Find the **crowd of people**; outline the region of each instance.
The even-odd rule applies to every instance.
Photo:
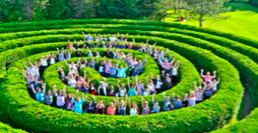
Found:
[[[175,60],[172,56],[167,56],[167,51],[160,50],[155,48],[156,43],[153,45],[147,45],[148,41],[137,46],[133,38],[133,42],[127,42],[127,35],[125,36],[117,34],[102,37],[102,35],[95,35],[94,39],[90,34],[86,35],[83,32],[85,45],[82,45],[82,41],[78,42],[74,41],[74,45],[68,40],[67,49],[73,49],[65,51],[63,47],[61,51],[57,48],[57,56],[53,53],[46,56],[42,56],[41,61],[32,63],[29,59],[28,61],[30,65],[29,67],[24,63],[25,68],[24,73],[27,83],[28,90],[31,96],[32,97],[39,102],[49,105],[68,110],[72,110],[78,113],[91,113],[115,115],[126,115],[126,108],[129,107],[129,114],[131,115],[157,113],[161,111],[161,107],[158,101],[154,100],[154,95],[171,88],[176,84],[180,62]],[[208,71],[206,75],[203,75],[203,70],[201,70],[202,83],[204,87],[201,85],[197,87],[195,82],[194,85],[194,90],[191,90],[189,95],[186,93],[182,99],[177,95],[175,99],[175,94],[171,97],[165,96],[165,92],[163,93],[164,99],[163,111],[168,111],[194,105],[200,102],[204,99],[210,98],[217,90],[217,86],[220,80],[221,79],[216,80],[216,72],[215,70],[212,77]],[[107,108],[102,100],[99,100],[96,104],[94,95],[93,101],[88,101],[86,96],[78,97],[65,91],[66,85],[63,90],[57,90],[55,85],[52,90],[46,90],[46,84],[40,79],[40,75],[46,70],[49,65],[52,65],[59,61],[64,61],[69,69],[68,72],[63,71],[63,66],[58,67],[59,76],[62,82],[79,91],[95,95],[110,96],[114,96],[114,101],[109,104]],[[144,66],[148,60],[147,56],[144,61],[136,59],[131,52],[126,54],[119,49],[133,49],[150,55],[157,63],[161,72],[161,77],[152,75],[146,77],[146,86],[142,81],[138,80],[138,76],[143,72]],[[104,77],[97,87],[96,85],[88,79],[85,70],[83,76],[79,76],[79,71],[85,67],[89,67],[96,70]],[[130,98],[137,95],[145,96],[152,95],[153,108],[150,108],[148,102],[142,99],[142,110],[140,113],[137,103],[131,102]],[[98,48],[100,47],[105,48],[104,61],[99,62],[93,57],[102,57],[97,51],[93,52],[88,48]],[[114,86],[110,85],[106,82],[106,78],[118,78],[117,87],[119,88],[117,92]],[[72,60],[70,64],[65,60],[70,59],[73,51],[75,52],[76,57],[80,57],[76,64]],[[82,54],[82,49],[87,49],[87,53],[84,54],[92,58],[88,61],[80,58]],[[120,78],[127,78],[127,84],[120,84]],[[135,83],[130,83],[129,76],[135,76]],[[117,63],[114,65],[110,59],[118,59]],[[121,60],[125,63],[126,67],[119,65]],[[125,100],[118,101],[118,97],[125,97]],[[56,101],[54,104],[54,97],[56,97]],[[85,108],[82,106],[85,102]]]

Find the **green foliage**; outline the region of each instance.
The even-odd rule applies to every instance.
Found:
[[[100,132],[104,131],[115,132],[133,132],[172,132],[176,131],[181,132],[200,132],[209,131],[223,125],[229,121],[236,112],[242,95],[243,90],[239,81],[238,73],[235,68],[226,61],[205,50],[175,41],[168,40],[174,37],[179,38],[178,36],[167,33],[153,32],[148,33],[146,32],[126,30],[120,30],[116,29],[116,31],[133,34],[129,37],[129,41],[134,37],[138,43],[147,39],[152,43],[157,40],[159,45],[172,49],[189,59],[199,69],[203,68],[207,70],[218,70],[218,76],[222,78],[219,92],[210,99],[194,107],[186,108],[178,110],[145,116],[131,117],[127,116],[123,117],[119,116],[94,115],[86,114],[81,115],[66,111],[60,110],[43,105],[31,99],[27,93],[25,86],[24,78],[21,73],[22,67],[20,65],[26,58],[12,64],[7,73],[8,76],[3,79],[3,83],[0,94],[4,102],[0,104],[0,106],[10,118],[11,123],[35,132],[42,132],[46,131],[57,132]],[[45,45],[44,43],[49,42],[66,41],[69,37],[78,39],[83,37],[82,35],[78,35],[53,35],[42,38],[41,36],[20,39],[21,43],[15,44],[19,41],[12,40],[8,43],[4,42],[10,48],[16,48],[21,50],[32,51],[29,55],[24,54],[26,57],[32,54],[38,53],[49,50],[56,46],[50,46],[50,43]],[[188,90],[192,88],[192,81],[197,80],[198,73],[192,73],[193,66],[188,62],[184,62],[180,67],[180,71],[181,82],[174,88],[166,93],[171,96],[171,92],[179,93],[183,90]],[[111,33],[115,31],[115,30],[92,29],[88,32]],[[28,57],[32,60],[37,60],[39,55],[37,55]],[[162,102],[162,95],[156,95],[155,98]],[[132,100],[138,103],[140,102],[140,98],[136,97]],[[181,58],[175,54],[176,58],[183,62],[183,58]],[[56,45],[65,46],[65,43],[56,43]],[[128,23],[136,23],[136,21],[128,21]],[[37,48],[43,48],[47,48],[34,51]],[[36,43],[41,43],[43,44],[33,46]],[[145,98],[150,101],[150,96]],[[57,31],[52,34],[59,34]],[[147,22],[144,24],[153,24]],[[141,34],[141,36],[137,36],[136,34]],[[71,33],[69,30],[66,34]],[[26,47],[18,48],[21,46],[25,46]],[[26,46],[32,46],[31,48]],[[154,21],[153,23],[157,25]]]
[[[243,85],[247,85],[247,90],[251,95],[253,108],[256,107],[257,85],[257,56],[256,58],[258,43],[255,41],[233,35],[211,30],[179,25],[156,22],[124,20],[105,20],[83,20],[61,21],[44,22],[44,27],[42,22],[36,23],[22,23],[23,27],[19,24],[0,24],[1,32],[30,31],[22,33],[1,34],[1,41],[1,46],[2,52],[0,56],[1,60],[0,63],[6,66],[6,61],[14,61],[10,64],[10,68],[7,73],[9,75],[3,79],[0,95],[4,102],[0,104],[0,108],[3,108],[3,114],[10,119],[10,123],[31,131],[40,132],[48,131],[57,132],[69,131],[78,132],[99,132],[103,131],[118,132],[176,132],[207,132],[220,127],[224,125],[234,118],[239,107],[243,90],[239,81],[239,74],[234,67],[239,71]],[[32,55],[53,50],[57,47],[61,47],[66,46],[66,42],[58,42],[73,38],[81,39],[83,35],[79,35],[81,31],[86,31],[90,33],[99,33],[103,34],[120,32],[121,33],[130,33],[129,40],[135,38],[138,43],[149,39],[150,44],[158,40],[158,44],[173,50],[190,60],[194,64],[197,69],[217,70],[219,75],[222,79],[219,92],[210,99],[196,106],[168,112],[146,116],[130,117],[128,116],[124,117],[116,116],[112,117],[103,115],[92,115],[86,114],[80,115],[69,112],[48,107],[30,99],[26,92],[24,78],[20,75],[23,68],[19,65],[28,58],[34,60],[38,60],[41,55],[29,56]],[[217,131],[218,132],[256,132],[257,108],[253,113],[241,121]],[[180,78],[182,78],[178,85],[167,92],[170,96],[172,92],[183,93],[192,88],[191,82],[199,79],[190,75],[186,70],[188,69],[192,71],[193,67],[187,67],[187,63],[180,68]],[[56,76],[56,73],[52,72],[46,77]],[[56,66],[51,66],[48,71],[55,70]],[[162,96],[158,94],[155,98],[162,100]],[[108,103],[111,99],[104,97],[102,98]],[[133,100],[139,103],[139,98],[135,97]],[[50,29],[50,31],[36,31]],[[145,98],[150,101],[150,96]],[[48,35],[46,38],[42,35]],[[226,61],[218,57],[226,59]],[[229,62],[235,66],[230,65]],[[29,125],[36,125],[32,127]],[[14,58],[19,55],[20,57]]]
[[[5,133],[27,133],[25,131],[17,129],[14,129],[7,125],[0,122],[0,132]]]
[[[200,23],[200,27],[202,27],[203,18],[206,16],[207,17],[212,17],[218,15],[218,14],[227,10],[224,6],[224,3],[228,2],[230,0],[186,0],[187,5],[185,13],[186,13],[189,18],[198,20]]]
[[[258,0],[249,0],[250,3],[254,5],[258,6]]]

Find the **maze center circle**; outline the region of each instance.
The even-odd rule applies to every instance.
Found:
[[[247,54],[242,55],[241,48],[244,49],[244,44],[239,44],[245,41],[238,38],[239,42],[235,42],[234,37],[213,31],[204,30],[188,26],[155,22],[143,21],[119,20],[104,20],[77,20],[54,22],[46,22],[44,26],[39,23],[28,23],[22,28],[16,25],[11,28],[4,24],[0,25],[1,30],[7,34],[2,34],[0,50],[1,73],[3,77],[0,94],[2,98],[0,105],[3,116],[0,120],[4,118],[8,119],[10,124],[21,128],[28,131],[39,132],[102,132],[106,131],[115,132],[200,132],[207,132],[219,128],[234,119],[237,113],[241,99],[243,88],[239,79],[239,75],[246,77],[247,74],[243,74],[242,69],[245,68],[248,74],[253,76],[247,80],[255,80],[255,68],[251,68],[241,60],[238,60],[233,54],[243,57],[249,63],[256,67],[255,63],[251,60],[256,58]],[[60,49],[67,46],[66,39],[82,39],[81,30],[90,33],[100,33],[104,35],[113,34],[119,32],[122,34],[129,33],[128,40],[135,39],[136,43],[148,40],[152,44],[157,41],[157,48],[164,50],[169,47],[168,55],[173,54],[176,60],[180,60],[180,67],[178,71],[178,84],[165,92],[167,96],[172,96],[174,92],[182,97],[184,94],[194,90],[194,86],[193,81],[199,83],[201,79],[198,70],[204,69],[206,71],[217,70],[217,77],[221,77],[221,81],[218,87],[218,92],[209,99],[202,102],[193,107],[189,107],[166,112],[162,112],[145,116],[140,115],[136,116],[114,116],[94,114],[79,114],[69,111],[54,108],[40,103],[32,99],[28,93],[24,76],[22,70],[26,69],[21,64],[29,59],[33,62],[40,60],[41,56],[53,53],[56,48]],[[42,80],[47,83],[47,89],[53,89],[54,84],[58,90],[62,90],[64,85],[67,91],[72,94],[76,93],[75,89],[67,86],[61,80],[58,75],[57,68],[63,65],[65,73],[69,71],[64,61],[59,63],[49,66],[42,75]],[[162,75],[156,62],[149,56],[148,61],[138,78],[144,80],[152,73],[155,75]],[[82,77],[85,69],[88,77],[97,84],[104,79],[97,71],[89,69],[85,67],[79,72]],[[102,100],[106,106],[113,101],[113,97],[103,96],[96,96],[96,101]],[[164,109],[163,94],[159,93],[153,97],[159,101],[159,105]],[[142,110],[140,96],[130,97],[133,102],[139,105],[139,110]],[[152,100],[152,96],[145,96],[144,99],[149,102],[149,107],[153,108]],[[116,78],[107,78],[107,82],[116,86],[117,82]],[[136,56],[144,60],[145,55],[139,52]],[[80,58],[91,59],[87,57],[87,52],[83,51],[84,56]],[[126,78],[121,78],[121,83],[127,84]],[[129,79],[132,83],[136,80],[132,75]],[[75,61],[79,58],[72,58],[66,62]],[[93,95],[89,94],[87,99],[92,100]],[[223,41],[232,45],[219,44]],[[122,97],[119,97],[119,101],[126,99]],[[228,53],[223,55],[219,50]],[[234,45],[239,46],[239,50],[233,46]],[[106,51],[103,49],[97,49],[98,51]],[[46,28],[50,31],[43,32]],[[125,53],[132,51],[124,50]],[[102,61],[103,57],[98,60]],[[10,33],[16,31],[18,33]],[[79,92],[79,96],[83,93]]]

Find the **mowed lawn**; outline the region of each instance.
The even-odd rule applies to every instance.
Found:
[[[203,27],[208,28],[209,28],[221,31],[235,34],[247,37],[258,40],[258,7],[250,5],[251,4],[245,3],[228,3],[224,5],[227,6],[231,6],[231,10],[225,13],[220,14],[228,19],[213,20],[215,19],[205,19]],[[187,22],[182,22],[182,24],[192,25],[197,26],[199,26],[199,23],[195,21],[185,21]],[[174,18],[168,17],[165,21],[167,22],[171,22],[175,20]]]

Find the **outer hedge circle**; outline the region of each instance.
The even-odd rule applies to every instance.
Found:
[[[137,37],[137,41],[141,41],[143,39],[150,38],[152,39],[149,40],[154,41],[158,38],[158,43],[161,43],[161,45],[167,45],[167,47],[175,49],[175,51],[181,54],[186,57],[193,62],[194,62],[195,66],[199,69],[202,67],[209,70],[220,68],[219,71],[221,72],[225,72],[221,75],[218,75],[225,81],[220,85],[221,89],[217,94],[212,97],[213,100],[210,100],[206,101],[199,105],[193,108],[189,109],[185,109],[185,110],[194,111],[192,112],[200,115],[197,115],[199,119],[197,120],[202,120],[203,125],[207,126],[207,128],[199,127],[197,128],[199,129],[185,129],[183,130],[187,132],[202,131],[209,131],[214,128],[218,125],[223,125],[223,120],[228,121],[227,118],[232,118],[232,114],[237,110],[237,106],[239,102],[239,97],[241,92],[241,88],[238,81],[237,73],[233,67],[228,64],[229,63],[222,60],[221,60],[212,54],[208,52],[201,49],[195,48],[187,45],[183,43],[179,43],[175,41],[169,41],[165,39],[169,39],[170,39],[174,37],[178,41],[179,38],[184,39],[182,42],[188,43],[197,46],[208,49],[212,49],[212,52],[227,59],[232,63],[236,58],[232,56],[229,54],[222,56],[219,51],[220,47],[217,47],[211,43],[210,44],[204,41],[201,41],[197,39],[192,39],[186,37],[176,36],[172,36],[168,34],[164,34],[161,32],[149,32],[151,33],[146,36],[141,36],[139,37],[135,36],[133,37]],[[242,62],[243,63],[236,67],[240,70],[239,68],[241,67],[248,70],[248,72],[246,75],[251,74],[253,79],[251,80],[253,80],[255,76],[255,72],[251,65],[247,65],[246,63]],[[177,131],[173,129],[176,129],[181,131],[179,127],[176,123],[180,122],[180,119],[181,119],[181,123],[184,116],[183,118],[179,118],[173,120],[177,121],[171,125],[176,126],[171,129],[167,128],[161,125],[158,126],[164,127],[164,132],[168,129],[168,131]],[[199,112],[193,112],[198,108],[205,107],[207,106],[218,107],[216,111],[212,107],[211,112],[207,111]],[[214,99],[223,99],[227,102],[227,104],[219,103],[224,105],[218,105],[218,103],[215,103]],[[188,123],[192,125],[185,124],[187,123],[181,124],[184,126],[181,127],[188,127],[188,126],[192,127],[194,124],[194,120],[190,119],[189,119]],[[217,119],[208,118],[208,117],[204,115],[206,113],[210,115],[208,116],[214,116],[221,115],[221,118]],[[100,22],[119,23],[119,21],[117,20],[100,20]],[[156,25],[159,24],[165,27],[173,26],[177,26],[175,25],[171,24],[156,23],[152,22]],[[219,66],[219,63],[226,64],[231,71],[227,71],[224,67]],[[226,95],[223,95],[223,91],[225,94],[229,94],[230,90],[234,88],[235,90],[236,88],[236,92],[232,92],[230,97]],[[133,23],[137,24],[137,22],[135,21],[127,21],[123,20],[120,22],[125,23]],[[196,29],[195,28],[186,26],[185,28],[206,32],[207,31]],[[139,22],[139,24],[153,24],[150,22]],[[233,83],[235,83],[236,86],[227,85],[226,82]],[[167,114],[171,115],[179,113],[176,111],[172,113],[171,112],[167,113]],[[216,35],[220,35],[220,33],[210,31],[207,33],[216,33]],[[142,131],[143,127],[138,127],[140,128],[135,128],[139,130],[137,131]],[[211,61],[211,63],[209,63],[205,64],[204,62],[200,62],[200,61],[204,61],[208,62]],[[10,107],[15,107],[14,104],[12,105],[7,105]],[[249,41],[239,39],[243,42],[247,42]],[[232,98],[232,99],[228,100],[230,99],[224,99],[225,97]],[[151,130],[154,131],[160,131],[160,129],[154,129],[156,130]],[[234,64],[234,65],[238,63],[242,61],[242,60],[238,61]],[[11,73],[12,68],[7,72]],[[219,111],[220,110],[224,113],[215,112],[218,111]],[[219,49],[217,52],[215,49],[215,47]],[[230,51],[226,53],[229,53],[231,52],[234,53],[234,51]],[[8,113],[13,114],[15,114],[9,111],[9,109]],[[157,38],[151,36],[153,36],[160,36]],[[2,90],[8,90],[7,86],[6,88]],[[229,113],[231,115],[227,115],[227,110]],[[128,131],[131,129],[125,127]],[[83,23],[86,21],[81,21],[79,22]],[[195,55],[192,53],[198,54],[200,55]],[[111,127],[106,128],[110,130]],[[168,117],[171,118],[175,118],[175,116],[173,117]],[[71,23],[68,21],[64,21],[69,23]],[[180,28],[182,28],[182,26],[178,26]],[[204,125],[208,123],[210,123],[208,125]],[[91,23],[95,21],[90,21]],[[142,32],[141,34],[146,34]],[[250,61],[246,58],[249,62],[250,64]],[[196,59],[196,58],[200,58],[201,59]],[[212,123],[216,123],[217,124],[212,124]],[[195,33],[191,33],[192,35]],[[243,75],[241,72],[241,76]],[[165,117],[161,117],[159,118],[163,118]],[[210,55],[210,57],[208,56],[207,55]],[[224,75],[229,74],[226,76]],[[131,125],[132,127],[132,124],[128,124]],[[75,21],[70,21],[73,22]],[[166,44],[171,44],[169,45]],[[9,78],[4,78],[7,79]],[[223,106],[224,108],[221,107]]]

